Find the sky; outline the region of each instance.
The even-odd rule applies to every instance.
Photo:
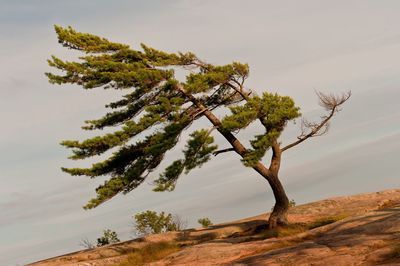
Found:
[[[242,166],[237,155],[231,154],[220,155],[204,166],[181,178],[174,192],[154,193],[149,181],[127,195],[118,196],[95,209],[86,211],[81,208],[95,194],[94,190],[105,178],[91,180],[84,177],[72,177],[60,171],[61,166],[88,166],[93,160],[79,162],[67,160],[70,152],[58,144],[65,139],[85,139],[97,133],[81,131],[82,121],[99,117],[106,112],[104,105],[121,96],[115,91],[98,89],[87,91],[72,85],[55,86],[48,83],[43,73],[50,71],[46,61],[53,54],[61,58],[74,58],[79,54],[61,47],[58,42],[52,25],[71,26],[79,31],[93,33],[138,49],[140,42],[168,52],[191,51],[207,62],[221,64],[238,61],[250,64],[250,76],[245,86],[259,92],[268,91],[291,96],[300,107],[305,117],[316,118],[323,113],[317,102],[315,91],[340,93],[351,90],[353,95],[333,121],[329,133],[325,136],[314,138],[285,152],[280,175],[289,197],[299,204],[335,196],[399,188],[398,162],[400,145],[400,28],[400,2],[395,0],[380,1],[368,0],[327,1],[315,0],[292,1],[180,0],[158,1],[88,0],[84,1],[24,0],[0,0],[0,120],[2,124],[0,136],[0,265],[19,265],[81,249],[79,243],[84,237],[94,241],[106,227],[116,231],[123,241],[132,238],[133,214],[145,210],[163,211],[178,214],[188,220],[188,227],[197,227],[197,218],[208,217],[215,223],[223,222],[259,214],[270,210],[274,202],[272,193],[266,182],[252,170]],[[298,125],[290,124],[282,137],[283,144],[295,140],[299,130]],[[258,130],[254,127],[239,133],[240,138],[249,138]],[[168,155],[170,159],[179,156],[179,147]],[[221,148],[228,147],[222,138],[216,137]],[[150,178],[157,177],[165,163]]]

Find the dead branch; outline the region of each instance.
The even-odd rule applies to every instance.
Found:
[[[323,107],[329,114],[322,116],[320,122],[311,122],[305,119],[302,119],[301,124],[301,134],[297,138],[298,140],[282,148],[282,152],[299,144],[309,138],[323,135],[328,132],[330,126],[329,121],[335,114],[341,110],[340,108],[351,96],[351,91],[339,95],[329,94],[325,94],[321,92],[316,92],[319,99],[319,105]]]
[[[319,105],[323,107],[328,111],[332,111],[332,110],[336,111],[336,112],[341,110],[336,109],[343,104],[345,102],[351,97],[351,91],[346,92],[348,93],[344,93],[340,95],[330,94],[325,94],[321,92],[316,92],[317,95],[319,99]]]

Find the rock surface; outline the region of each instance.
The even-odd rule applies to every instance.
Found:
[[[129,241],[90,250],[81,251],[31,264],[37,266],[63,265],[78,266],[90,265],[94,266],[111,265],[126,258],[126,254],[134,249],[140,248],[150,242],[175,241],[185,246],[183,249],[161,260],[150,264],[154,266],[177,265],[327,265],[400,265],[400,189],[350,196],[338,197],[298,206],[291,209],[288,219],[293,223],[309,223],[324,218],[334,216],[348,216],[345,219],[304,232],[284,237],[263,239],[257,238],[257,230],[265,225],[268,214],[248,218],[237,221],[213,226],[208,229],[196,229],[149,236],[142,239]]]

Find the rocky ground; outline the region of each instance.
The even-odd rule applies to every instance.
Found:
[[[268,214],[261,215],[229,223],[216,225],[206,229],[192,229],[181,232],[173,232],[164,234],[148,236],[144,238],[120,243],[90,250],[86,250],[54,258],[31,264],[37,266],[64,265],[73,266],[95,266],[112,265],[125,260],[129,253],[143,248],[150,243],[155,243],[163,241],[176,242],[181,247],[179,251],[173,253],[158,261],[147,264],[153,266],[176,265],[337,265],[400,265],[400,189],[372,193],[333,198],[294,207],[290,210],[289,219],[295,226],[278,232],[266,231],[265,224]],[[312,227],[319,227],[309,230],[304,230],[304,225]],[[328,222],[332,222],[322,226],[318,226]]]

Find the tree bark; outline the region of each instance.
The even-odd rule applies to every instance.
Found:
[[[279,225],[287,225],[288,223],[287,217],[287,213],[289,209],[289,201],[285,191],[282,184],[279,179],[278,175],[280,168],[282,151],[279,144],[276,140],[271,144],[272,152],[272,156],[270,166],[269,166],[271,182],[269,182],[274,194],[275,200],[275,205],[269,219],[269,228],[273,228]]]
[[[269,218],[268,223],[269,229],[274,228],[280,225],[282,226],[288,224],[287,213],[289,209],[289,201],[283,186],[278,177],[277,173],[272,173],[272,171],[267,168],[261,163],[259,162],[253,168],[262,176],[267,180],[273,192],[275,200],[275,204]]]
[[[272,189],[274,194],[275,200],[276,201],[272,212],[270,215],[268,225],[269,223],[269,228],[274,228],[280,225],[286,225],[288,224],[287,213],[289,209],[289,201],[284,189],[278,177],[272,177],[272,182],[269,183]]]

